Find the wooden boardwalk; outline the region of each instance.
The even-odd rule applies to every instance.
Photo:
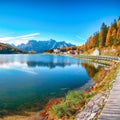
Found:
[[[113,61],[120,61],[120,57],[110,56],[100,56],[102,55],[98,56],[86,55],[79,55],[80,58],[87,59],[91,59],[100,60]]]
[[[99,120],[120,120],[120,69],[119,71],[116,78],[114,83],[113,86],[113,87],[110,93],[108,100],[101,113],[98,119]]]

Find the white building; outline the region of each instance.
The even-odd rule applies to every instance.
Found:
[[[58,54],[59,52],[60,54],[60,49],[58,48],[56,49],[54,49],[54,53]]]
[[[100,55],[100,51],[97,49],[95,49],[91,55],[95,56],[99,56]]]

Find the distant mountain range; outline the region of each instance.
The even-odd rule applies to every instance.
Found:
[[[13,47],[7,44],[1,43],[0,41],[0,54],[12,54],[23,53],[27,53],[23,51]]]
[[[27,52],[32,51],[34,51],[38,53],[44,52],[51,49],[59,48],[63,48],[72,46],[76,46],[74,45],[73,44],[64,42],[65,41],[58,42],[52,39],[51,39],[47,41],[41,41],[31,40],[29,41],[25,44],[22,43],[22,44],[16,46],[13,44],[10,46],[16,47],[16,48]]]

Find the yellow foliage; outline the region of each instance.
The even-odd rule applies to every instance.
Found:
[[[105,45],[108,46],[110,45],[110,39],[112,35],[112,26],[110,26],[108,30],[107,37],[106,36],[106,41]]]
[[[120,28],[120,20],[118,20],[117,27],[119,30]]]
[[[112,38],[115,39],[116,39],[117,32],[115,28],[112,32]]]

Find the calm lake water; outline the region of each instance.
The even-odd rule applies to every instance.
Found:
[[[90,71],[93,70],[91,75],[89,73],[88,66],[85,65],[87,65],[84,61],[70,57],[64,56],[43,55],[35,54],[37,55],[0,55],[0,111],[1,115],[4,110],[9,111],[17,111],[25,109],[32,110],[38,110],[42,108],[48,100],[52,98],[64,96],[67,92],[68,91],[74,89],[79,88],[83,86],[87,83],[91,82],[91,76],[92,78],[97,70],[97,69],[93,67]]]

